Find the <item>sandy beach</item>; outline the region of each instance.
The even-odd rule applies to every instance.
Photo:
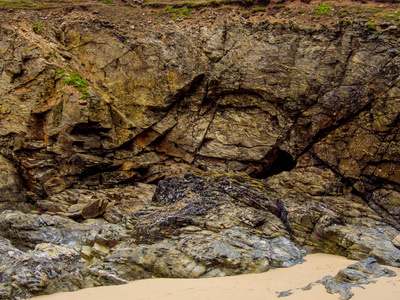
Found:
[[[92,288],[70,293],[62,293],[31,298],[41,300],[81,300],[85,299],[108,300],[112,299],[125,300],[131,299],[140,300],[173,300],[200,300],[223,299],[236,300],[250,299],[255,300],[278,299],[278,293],[286,290],[293,289],[293,294],[279,299],[299,300],[304,299],[316,299],[320,300],[339,299],[339,294],[331,295],[325,291],[325,287],[319,284],[306,292],[299,289],[328,275],[334,276],[339,270],[346,267],[354,262],[343,257],[325,254],[314,254],[306,256],[306,262],[290,268],[274,269],[265,273],[206,279],[152,279],[135,281],[126,285]],[[378,278],[377,283],[362,286],[365,288],[353,288],[354,295],[351,299],[358,300],[378,299],[383,300],[398,299],[400,295],[400,268],[390,268],[397,273],[397,277],[384,277]]]

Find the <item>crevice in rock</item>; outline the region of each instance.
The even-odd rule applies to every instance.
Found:
[[[257,178],[267,178],[285,171],[290,171],[295,167],[296,163],[292,156],[287,152],[276,147],[270,151],[266,156],[271,158],[269,158],[270,164],[264,164],[263,171],[253,177]]]
[[[353,183],[350,183],[353,189],[352,188],[352,192],[355,196],[356,195],[362,199],[372,210],[384,219],[384,220],[387,224],[392,226],[398,230],[400,230],[400,225],[398,221],[394,218],[393,217],[387,209],[372,199],[372,191],[369,192],[371,193],[365,192],[361,192],[355,188]],[[380,184],[380,180],[376,178],[375,177],[374,184],[378,187]]]
[[[90,121],[87,123],[79,123],[74,126],[70,134],[88,134],[93,133],[98,135],[101,132],[107,132],[111,130],[112,129],[102,127],[101,123],[99,122],[90,122]]]
[[[205,74],[199,74],[193,78],[191,82],[179,90],[177,94],[173,97],[178,101],[171,106],[173,106],[180,103],[185,97],[186,96],[188,96],[195,92],[196,89],[200,86],[203,81],[205,77]],[[169,107],[169,109],[171,108],[173,107]]]
[[[36,244],[30,247],[29,247],[22,242],[20,242],[17,238],[13,239],[12,239],[6,237],[11,244],[12,246],[21,251],[27,253],[34,250],[36,246]]]
[[[278,211],[276,214],[276,215],[282,222],[286,229],[290,235],[292,239],[295,237],[294,231],[293,230],[289,223],[288,218],[287,220],[288,213],[286,209],[284,200],[278,199],[276,205],[278,209]]]
[[[349,113],[349,116],[343,117],[342,119],[338,120],[332,120],[332,125],[329,126],[320,130],[314,135],[312,139],[308,144],[297,157],[301,157],[302,155],[306,153],[316,144],[322,140],[330,134],[339,128],[345,125],[350,123],[356,118],[364,111],[371,109],[372,103],[376,100],[372,97],[364,106],[357,111],[353,113]]]
[[[368,193],[369,192],[362,192],[358,190],[355,186],[356,182],[346,177],[340,173],[328,164],[323,161],[315,155],[312,157],[317,161],[323,166],[327,168],[340,178],[342,183],[346,186],[351,187],[351,193],[356,196],[360,197],[377,215],[381,216],[388,225],[392,226],[398,230],[400,230],[400,225],[391,215],[387,210],[380,205],[373,201]],[[384,185],[380,179],[374,177],[374,186],[378,188]]]

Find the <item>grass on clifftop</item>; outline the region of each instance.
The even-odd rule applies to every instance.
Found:
[[[24,9],[34,9],[41,10],[39,9],[49,8],[53,7],[60,6],[60,2],[57,1],[45,0],[36,1],[32,0],[15,0],[11,1],[7,0],[0,0],[0,8]]]
[[[144,2],[141,6],[161,7],[171,6],[175,8],[185,7],[190,8],[213,7],[217,7],[221,5],[238,4],[236,5],[248,6],[254,4],[263,4],[267,5],[271,2],[268,0],[207,0],[209,1],[188,2],[166,3],[155,2],[145,1]]]
[[[273,3],[269,0],[194,0],[190,1],[170,0],[158,0],[159,2],[148,0],[141,4],[133,4],[125,0],[33,0],[0,0],[0,8],[10,20],[13,19],[12,10],[62,10],[67,7],[69,12],[75,6],[74,13],[80,14],[79,19],[88,17],[92,19],[100,19],[110,23],[109,28],[126,37],[136,39],[144,32],[157,30],[160,25],[171,20],[186,24],[205,23],[215,23],[226,15],[230,18],[238,20],[242,18],[250,22],[261,22],[265,20],[282,21],[291,20],[303,26],[346,26],[351,25],[353,21],[361,22],[367,28],[371,29],[372,25],[365,25],[369,23],[374,24],[375,31],[379,31],[389,26],[381,23],[390,22],[390,26],[396,26],[400,27],[400,11],[395,4],[379,4],[371,1],[365,4],[361,3],[335,2],[327,0],[322,3],[315,1],[308,3],[297,1],[287,1],[282,4]],[[44,28],[49,29],[53,26],[51,18],[49,22],[44,19],[38,24],[39,19],[32,14],[30,20],[33,32],[43,34]]]
[[[37,23],[36,22],[32,29],[34,33],[38,34],[39,32],[40,34],[40,30],[41,32],[44,28],[41,24]]]
[[[254,8],[251,10],[243,13],[245,14],[258,12],[262,11],[260,12],[265,12],[267,10],[266,7],[258,7]]]
[[[314,9],[314,13],[318,15],[321,15],[326,14],[330,11],[332,10],[332,6],[331,6],[327,3],[320,3],[318,7]]]
[[[171,6],[169,6],[165,8],[161,13],[170,15],[174,21],[175,19],[186,17],[188,16],[191,14],[191,10],[188,8],[185,9],[181,8],[174,8]]]

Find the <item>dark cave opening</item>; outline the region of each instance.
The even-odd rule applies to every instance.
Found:
[[[270,164],[266,164],[261,172],[253,177],[260,178],[267,178],[285,171],[290,171],[296,166],[296,162],[291,155],[287,152],[278,148],[275,148],[269,152],[267,156],[268,160],[269,160]]]

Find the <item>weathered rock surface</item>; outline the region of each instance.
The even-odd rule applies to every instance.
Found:
[[[142,244],[134,248],[119,248],[101,262],[93,265],[89,268],[89,272],[96,274],[102,270],[112,272],[122,279],[131,280],[153,276],[162,277],[172,277],[191,278],[224,276],[255,272],[264,272],[269,270],[270,266],[288,267],[299,262],[306,252],[300,250],[286,238],[282,237],[268,240],[241,228],[235,227],[215,233],[210,231],[190,227],[184,229],[182,234],[177,239],[165,240],[149,245]]]
[[[392,242],[399,231],[386,223],[384,219],[359,198],[352,194],[333,172],[322,169],[310,169],[302,168],[288,172],[284,172],[265,181],[253,179],[242,175],[217,175],[201,178],[190,174],[182,178],[170,178],[159,183],[154,198],[154,203],[168,205],[164,208],[149,212],[138,210],[127,217],[127,226],[136,229],[140,241],[156,240],[177,235],[188,225],[215,231],[238,226],[246,228],[268,238],[282,236],[293,239],[296,244],[311,251],[320,251],[343,255],[356,260],[372,256],[383,263],[400,267],[400,252]]]
[[[17,167],[33,200],[42,200],[68,189],[93,189],[127,185],[135,181],[156,182],[166,177],[204,170],[221,173],[231,171],[263,177],[293,168],[296,164],[304,166],[322,165],[340,175],[376,210],[399,226],[398,150],[399,48],[397,31],[389,30],[375,36],[357,20],[350,25],[319,28],[301,28],[294,24],[263,22],[257,24],[224,20],[211,26],[188,26],[173,24],[135,39],[120,36],[94,17],[83,22],[54,19],[51,25],[54,29],[40,35],[30,31],[20,34],[5,23],[1,28],[1,64],[0,96],[2,100],[0,135],[1,153]],[[88,81],[89,98],[83,100],[79,91],[63,82],[64,78],[57,71],[77,72]]]
[[[267,179],[267,185],[270,190],[269,195],[270,199],[276,199],[281,212],[281,217],[288,231],[291,232],[297,243],[308,249],[344,255],[352,259],[360,259],[373,256],[380,262],[399,267],[400,253],[391,241],[396,237],[398,230],[388,224],[388,220],[372,209],[363,199],[342,183],[338,175],[329,170],[312,167],[295,169],[290,172],[285,172]]]
[[[400,235],[396,236],[392,241],[393,245],[399,249],[400,249]]]
[[[76,270],[80,272],[80,284],[72,287],[58,285],[53,288],[50,279],[43,282],[40,289],[36,290],[17,282],[18,289],[10,289],[9,298],[16,297],[20,294],[28,296],[43,293],[52,293],[55,289],[64,290],[107,284],[121,284],[133,279],[148,278],[153,276],[166,277],[201,277],[224,276],[245,273],[266,271],[271,267],[288,267],[300,262],[306,253],[290,241],[290,236],[277,216],[270,212],[262,189],[262,183],[245,176],[238,176],[231,179],[224,176],[201,178],[191,174],[184,178],[172,178],[159,184],[152,201],[144,202],[129,207],[132,211],[125,214],[118,224],[109,223],[103,219],[90,219],[79,223],[62,215],[38,214],[26,214],[15,211],[6,211],[0,214],[0,232],[4,246],[3,263],[10,271],[1,273],[6,288],[13,283],[13,274],[18,272],[17,266],[11,267],[15,258],[6,255],[12,250],[23,256],[25,260],[35,261],[38,249],[53,246],[61,252],[69,251],[71,270],[67,269],[66,281],[73,277]],[[106,194],[113,198],[112,190],[92,192],[92,197],[98,197]],[[33,274],[40,274],[31,270],[37,265],[28,263],[25,269]],[[140,188],[145,194],[149,185],[141,184]],[[47,266],[51,268],[53,260],[47,256]],[[32,281],[42,280],[33,276]],[[220,186],[221,181],[226,183]]]
[[[84,287],[83,267],[85,263],[78,253],[73,250],[62,247],[52,244],[38,244],[32,252],[25,253],[12,246],[10,242],[0,237],[0,247],[1,261],[0,265],[1,271],[1,279],[0,294],[3,299],[23,299],[42,294],[51,294],[58,291],[73,290],[77,290]]]
[[[34,206],[28,203],[27,204],[26,193],[23,186],[23,182],[16,168],[12,165],[10,161],[0,155],[0,211],[11,209],[17,209],[21,211],[29,211],[35,208]]]
[[[35,249],[27,253],[23,252],[12,246],[10,242],[0,236],[0,254],[1,258],[0,267],[0,276],[1,280],[0,291],[1,299],[25,299],[37,295],[54,293],[60,291],[77,290],[84,287],[84,283],[83,268],[86,264],[76,251],[53,244],[46,243],[38,244]]]
[[[380,263],[400,267],[400,226],[400,123],[400,46],[399,31],[392,26],[376,34],[366,27],[363,21],[319,27],[299,26],[291,22],[262,20],[255,24],[240,17],[213,18],[213,22],[194,25],[172,21],[151,30],[144,29],[135,36],[126,36],[86,5],[83,17],[68,9],[49,18],[43,12],[15,15],[25,21],[3,22],[0,26],[0,251],[0,298],[16,298],[98,285],[123,283],[129,280],[154,276],[183,277],[220,276],[267,270],[271,266],[285,267],[300,261],[306,250],[334,253],[357,259],[373,257]],[[72,77],[87,81],[87,93],[65,82]],[[40,33],[31,30],[39,18],[47,28]],[[8,13],[0,10],[0,18]]]
[[[300,290],[304,291],[309,290],[317,284],[323,284],[325,287],[327,292],[331,294],[339,294],[341,300],[349,300],[354,294],[351,288],[357,287],[361,287],[366,284],[375,283],[378,277],[392,277],[397,276],[395,272],[387,268],[380,266],[375,258],[366,258],[354,264],[350,265],[345,269],[340,270],[335,277],[327,276],[322,279],[312,283]],[[280,292],[278,297],[284,297],[289,296],[293,293],[293,289],[288,291]]]
[[[208,277],[267,271],[271,267],[289,267],[302,261],[306,253],[302,248],[312,251],[322,251],[360,259],[370,256],[383,263],[400,267],[400,250],[392,243],[400,232],[384,222],[383,218],[369,207],[367,203],[356,199],[333,172],[301,169],[295,172],[284,172],[267,180],[256,179],[241,174],[196,176],[188,173],[185,177],[173,177],[159,182],[152,199],[138,200],[119,218],[111,219],[112,223],[103,219],[90,219],[78,222],[64,216],[62,212],[50,214],[29,214],[13,211],[6,211],[0,214],[0,232],[4,249],[2,263],[5,267],[0,273],[8,299],[22,294],[28,296],[43,293],[109,284],[120,284],[131,280],[153,277]],[[25,264],[27,274],[36,274],[29,280],[40,283],[40,288],[24,285],[23,281],[15,283],[13,277],[20,270],[12,264],[16,258],[9,255],[10,251],[17,253],[27,261],[35,261],[39,251],[49,248],[69,253],[66,259],[70,260],[70,269],[65,269],[67,281],[79,272],[79,282],[71,286],[61,284],[35,277],[50,272],[35,273],[32,268],[36,268],[34,263]],[[114,197],[114,189],[90,191],[91,197]],[[350,278],[362,269],[354,268],[348,272],[343,272],[339,275]],[[147,192],[150,186],[143,184],[126,191],[137,189]],[[47,256],[47,268],[52,268],[53,260]],[[362,267],[363,272],[371,268],[366,262]]]
[[[155,186],[142,183],[136,183],[135,185],[101,190],[96,191],[84,189],[70,189],[52,196],[45,200],[36,201],[36,205],[43,211],[59,214],[77,220],[90,219],[101,215],[107,220],[113,223],[118,223],[126,215],[136,208],[141,206],[150,202],[153,196],[155,190]]]

